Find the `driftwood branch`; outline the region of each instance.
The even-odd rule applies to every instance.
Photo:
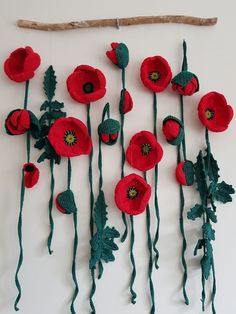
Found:
[[[214,26],[217,22],[217,17],[209,18],[204,18],[188,16],[178,15],[165,15],[163,16],[142,16],[125,18],[101,19],[91,20],[77,21],[65,23],[43,23],[34,21],[24,20],[18,20],[17,23],[18,27],[27,28],[46,31],[55,31],[75,29],[85,28],[106,27],[114,27],[135,25],[144,24],[172,23],[182,24],[186,24],[198,26]]]

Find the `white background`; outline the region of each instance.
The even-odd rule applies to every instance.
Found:
[[[236,46],[234,42],[235,16],[235,1],[207,0],[191,1],[187,0],[111,1],[79,1],[73,0],[63,1],[1,0],[0,35],[1,40],[0,59],[1,66],[0,81],[1,130],[0,143],[1,150],[0,221],[0,314],[14,313],[13,304],[16,293],[14,276],[18,254],[17,226],[20,188],[20,169],[25,160],[25,137],[10,137],[5,134],[4,120],[8,112],[23,105],[24,85],[11,82],[2,71],[2,63],[15,48],[30,45],[41,55],[42,63],[30,85],[29,108],[39,116],[39,106],[44,100],[42,85],[44,72],[51,63],[55,67],[58,80],[56,99],[64,101],[68,115],[73,115],[85,121],[86,117],[86,108],[72,100],[68,95],[65,83],[67,77],[78,64],[88,64],[100,68],[107,76],[107,93],[105,98],[92,105],[92,122],[95,151],[94,165],[95,191],[97,191],[97,142],[96,129],[101,117],[102,108],[107,101],[111,103],[113,116],[118,118],[118,101],[120,89],[120,73],[104,55],[112,41],[125,42],[130,50],[130,63],[127,69],[127,86],[134,99],[134,110],[126,116],[126,141],[136,132],[144,129],[152,131],[152,94],[140,83],[139,72],[140,63],[145,57],[158,54],[164,56],[169,62],[175,75],[180,70],[182,59],[182,39],[187,40],[190,70],[199,76],[201,89],[199,93],[185,100],[188,157],[194,160],[199,149],[204,147],[204,131],[198,120],[196,108],[201,96],[212,89],[225,94],[229,103],[236,104],[235,89]],[[26,191],[23,221],[23,231],[25,259],[20,275],[23,292],[20,306],[22,314],[68,314],[73,287],[70,274],[73,236],[72,217],[62,215],[54,209],[55,231],[53,242],[54,254],[48,257],[46,246],[48,231],[49,168],[47,162],[40,164],[41,178],[35,189]],[[191,304],[187,307],[183,304],[181,290],[181,269],[180,258],[181,240],[178,221],[179,201],[178,187],[174,178],[176,155],[175,147],[166,144],[161,131],[162,120],[167,114],[179,115],[179,99],[169,88],[158,96],[158,125],[159,139],[164,149],[164,157],[160,165],[159,198],[161,213],[160,252],[159,271],[153,274],[156,292],[157,314],[201,313],[199,258],[193,258],[194,246],[199,236],[200,226],[199,222],[186,222],[186,234],[188,239],[187,260],[189,267],[189,279],[187,287]],[[116,262],[106,265],[103,280],[97,283],[96,305],[98,314],[147,314],[150,308],[147,275],[148,258],[145,215],[135,218],[135,254],[137,266],[137,278],[135,286],[138,296],[136,307],[129,304],[128,284],[130,275],[129,250],[129,241],[122,245],[116,256]],[[154,25],[116,28],[78,30],[63,32],[44,32],[17,28],[15,23],[18,18],[55,22],[89,19],[162,14],[182,14],[200,16],[219,16],[219,24],[214,27],[198,27],[183,25]],[[235,222],[236,216],[234,203],[223,206],[219,205],[214,250],[217,275],[217,304],[218,314],[236,314],[235,288],[236,276]],[[89,313],[88,297],[90,286],[90,280],[88,268],[89,248],[89,190],[87,176],[87,157],[73,158],[73,173],[72,184],[79,210],[78,216],[79,242],[77,264],[77,274],[80,287],[80,293],[76,303],[77,312],[81,314]],[[235,171],[235,142],[236,124],[234,120],[228,131],[220,134],[211,134],[212,149],[221,167],[222,178],[236,186]],[[121,216],[113,202],[113,191],[120,174],[120,148],[118,144],[114,148],[103,147],[105,190],[109,211],[109,222],[122,232]],[[56,169],[56,193],[65,190],[66,162]],[[190,187],[186,193],[187,202],[186,210],[199,198]],[[36,161],[39,152],[32,149],[32,160]],[[127,166],[127,173],[134,171]],[[209,307],[205,313],[212,313]]]

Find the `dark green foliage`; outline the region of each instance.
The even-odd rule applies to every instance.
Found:
[[[197,157],[197,161],[195,164],[195,176],[198,192],[199,190],[200,197],[203,202],[204,203],[207,197],[208,192],[207,191],[207,184],[206,179],[205,166],[203,158],[202,151],[200,151]]]
[[[45,94],[50,102],[53,98],[55,94],[56,86],[57,83],[54,69],[53,69],[52,65],[46,70],[44,78],[44,83],[43,83]]]
[[[188,219],[193,220],[197,219],[195,218],[200,218],[202,215],[204,211],[203,206],[199,204],[196,204],[195,206],[191,208],[189,212],[187,214]]]
[[[234,194],[235,192],[234,188],[230,185],[222,181],[223,182],[219,183],[212,182],[210,186],[209,192],[212,197],[217,201],[224,203],[232,202],[232,198],[231,194]]]
[[[209,180],[212,181],[217,182],[219,177],[219,170],[220,170],[218,166],[217,162],[214,158],[212,154],[210,152],[210,159],[208,156],[208,152],[204,158],[205,168],[209,177]],[[207,153],[207,150],[206,151]]]
[[[29,110],[28,110],[30,118],[30,132],[33,138],[38,139],[40,136],[40,130],[41,128],[40,123],[36,116]]]

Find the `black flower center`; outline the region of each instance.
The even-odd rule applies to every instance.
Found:
[[[151,72],[149,74],[149,79],[154,82],[158,81],[160,77],[160,76],[159,72],[155,71]]]
[[[75,145],[77,143],[77,139],[75,131],[67,130],[65,133],[64,137],[64,141],[66,145],[71,146]]]
[[[27,165],[25,168],[25,172],[28,172],[29,173],[34,171],[35,169],[36,168],[32,165]]]
[[[152,149],[151,145],[147,143],[143,143],[141,146],[141,151],[142,155],[146,156],[149,155],[152,150]]]
[[[86,93],[92,93],[94,91],[94,87],[92,83],[90,82],[88,82],[84,84],[83,87],[83,91]]]
[[[133,200],[134,199],[138,196],[138,191],[136,187],[132,186],[128,189],[127,194],[127,196],[128,198]]]
[[[211,109],[206,109],[205,111],[205,115],[207,120],[212,120],[214,118],[214,114],[215,114],[213,110]]]

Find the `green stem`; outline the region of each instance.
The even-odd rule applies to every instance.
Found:
[[[68,166],[67,181],[67,185],[68,191],[70,189],[71,181],[71,161],[69,157],[68,160]]]
[[[186,71],[188,70],[187,57],[187,45],[184,39],[183,44],[183,58],[182,71]]]
[[[24,109],[27,109],[28,101],[29,86],[29,80],[27,80],[25,84],[25,90],[24,105]]]
[[[130,258],[132,266],[132,270],[130,282],[131,301],[132,304],[134,304],[136,303],[136,299],[137,295],[133,288],[134,282],[135,282],[136,274],[136,268],[134,256],[133,251],[135,238],[134,235],[134,229],[133,216],[130,216],[131,230],[130,247]]]
[[[50,161],[51,183],[50,186],[51,192],[49,202],[49,208],[48,206],[49,211],[49,215],[50,231],[48,238],[47,245],[49,254],[52,254],[53,252],[51,248],[52,238],[53,237],[54,225],[52,213],[53,203],[54,189],[55,183],[53,170],[54,168],[54,161],[52,158]]]
[[[183,95],[180,95],[180,103],[181,117],[181,121],[183,125],[183,130],[184,134],[182,142],[183,153],[184,161],[186,161],[187,160],[186,147],[185,129],[184,118],[184,110]]]

